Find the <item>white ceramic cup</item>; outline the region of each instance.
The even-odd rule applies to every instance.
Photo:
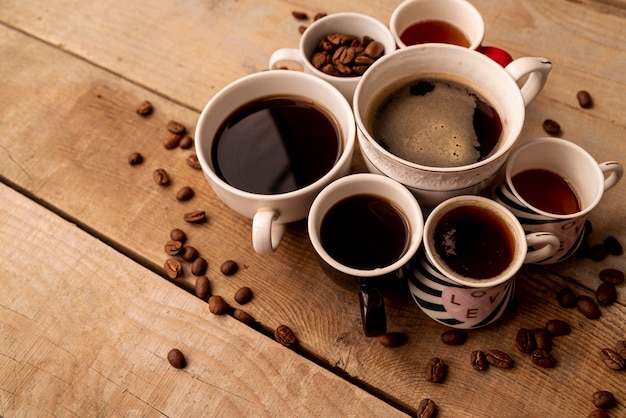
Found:
[[[196,127],[195,138],[195,146],[199,162],[210,185],[219,198],[229,207],[244,216],[252,219],[252,239],[254,250],[260,254],[270,254],[278,248],[288,223],[304,219],[307,215],[312,202],[321,189],[332,181],[347,174],[350,170],[355,143],[355,126],[352,110],[345,98],[334,87],[320,79],[309,74],[293,71],[267,71],[249,75],[234,81],[214,95],[202,111]],[[341,153],[335,165],[323,176],[308,186],[289,192],[277,194],[257,194],[235,188],[216,174],[211,156],[212,147],[217,131],[225,120],[236,110],[246,104],[261,98],[286,95],[304,97],[324,109],[334,118],[342,137]]]
[[[305,72],[312,74],[328,82],[337,88],[351,104],[357,84],[361,77],[342,77],[329,75],[316,68],[310,61],[314,51],[322,39],[329,34],[345,34],[359,37],[368,36],[384,45],[384,54],[389,54],[397,49],[395,41],[389,29],[379,20],[364,14],[349,12],[342,12],[328,15],[312,23],[304,32],[301,37],[299,48],[284,48],[276,50],[270,57],[269,66],[271,70],[276,70],[281,62],[293,62],[301,66]]]
[[[550,233],[539,232],[526,235],[519,222],[510,211],[492,200],[480,196],[466,195],[449,199],[437,206],[428,217],[424,227],[423,250],[414,262],[408,279],[409,289],[414,300],[424,313],[441,323],[454,328],[478,328],[496,321],[503,313],[514,292],[514,277],[524,263],[533,263],[550,257],[557,251],[559,244],[558,238]],[[491,277],[477,279],[463,274],[449,266],[439,253],[436,247],[435,230],[447,213],[467,207],[485,212],[498,221],[512,238],[512,261],[499,273]],[[480,263],[487,266],[491,261],[492,253],[485,253]],[[451,243],[452,253],[460,248],[455,248],[456,238],[453,234],[449,239]],[[476,236],[476,246],[483,245]],[[537,248],[529,251],[529,247]]]
[[[512,153],[506,165],[504,181],[494,191],[493,198],[513,212],[527,232],[548,231],[559,237],[560,247],[556,254],[546,260],[542,260],[539,264],[550,264],[564,260],[576,252],[584,238],[584,226],[587,216],[600,202],[605,192],[617,184],[623,175],[623,166],[615,161],[597,162],[588,152],[578,145],[565,139],[550,137],[545,137],[532,140],[522,145]],[[577,196],[581,210],[571,214],[557,214],[548,212],[530,204],[514,186],[512,179],[516,174],[533,169],[541,169],[549,171],[566,180]]]
[[[322,190],[313,203],[308,218],[308,232],[311,242],[323,269],[328,276],[342,287],[355,290],[359,292],[363,328],[366,336],[375,336],[386,332],[386,323],[383,294],[384,288],[391,286],[399,280],[404,280],[404,270],[421,245],[424,221],[422,211],[414,196],[402,185],[384,176],[368,173],[359,173],[346,176],[332,183]],[[395,205],[403,215],[408,226],[408,245],[402,256],[389,265],[368,269],[360,269],[343,264],[332,257],[324,247],[320,234],[324,217],[335,204],[355,195],[375,195]],[[367,229],[368,225],[364,223],[363,228]]]
[[[423,208],[428,209],[453,196],[479,193],[489,185],[517,142],[524,123],[526,106],[532,102],[542,89],[552,68],[551,63],[543,58],[529,57],[519,58],[503,68],[493,60],[478,52],[454,45],[442,44],[422,44],[401,49],[376,61],[364,74],[356,89],[353,104],[357,128],[358,141],[367,167],[369,171],[386,175],[405,185],[415,194]],[[404,80],[417,80],[421,77],[430,77],[434,75],[452,79],[468,86],[483,96],[497,111],[503,123],[503,133],[496,147],[487,158],[472,164],[454,167],[433,167],[410,162],[391,153],[374,138],[370,131],[368,118],[379,94],[387,89],[392,89]],[[528,75],[520,88],[517,83]]]

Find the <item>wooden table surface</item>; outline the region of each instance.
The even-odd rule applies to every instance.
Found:
[[[218,90],[241,76],[267,69],[270,54],[279,47],[297,47],[301,22],[291,15],[293,9],[309,13],[351,11],[366,13],[386,23],[398,1],[172,0],[150,1],[0,0],[0,347],[0,417],[139,416],[414,416],[421,399],[432,398],[441,417],[585,417],[595,408],[590,399],[596,390],[611,390],[619,402],[609,415],[626,417],[626,371],[612,371],[600,360],[600,350],[626,338],[626,285],[618,286],[618,300],[593,321],[577,310],[559,307],[554,295],[565,285],[580,295],[594,295],[602,268],[626,269],[625,256],[609,256],[602,262],[576,257],[557,265],[524,267],[517,278],[516,306],[493,326],[468,332],[467,342],[460,346],[443,345],[439,337],[446,328],[425,316],[404,291],[386,293],[389,330],[406,334],[408,343],[393,349],[363,336],[356,295],[333,284],[318,267],[303,222],[289,225],[282,247],[271,256],[255,255],[251,245],[251,222],[222,205],[199,172],[185,163],[194,150],[164,149],[167,121],[178,120],[192,133],[201,109]],[[626,2],[591,0],[473,0],[486,22],[485,44],[503,47],[515,57],[538,56],[550,59],[554,67],[544,91],[529,107],[521,140],[545,135],[541,123],[548,117],[561,123],[562,137],[586,147],[598,161],[626,159]],[[172,228],[184,229],[191,244],[207,259],[211,292],[256,318],[251,327],[230,316],[214,316],[193,291],[195,278],[189,271],[173,282],[163,273],[164,245]],[[541,369],[515,348],[517,329],[542,327],[550,318],[568,321],[572,334],[554,338],[555,369]],[[593,245],[611,234],[626,245],[625,181],[610,190],[591,216]],[[469,355],[474,349],[507,351],[515,360],[514,368],[477,372],[470,366]],[[430,357],[439,356],[449,365],[445,382],[427,383],[423,372]],[[274,328],[286,323],[298,337],[299,347],[287,348],[273,340]],[[165,356],[175,346],[186,355],[185,369],[171,368]],[[183,221],[184,212],[206,210],[208,222],[194,226]],[[151,177],[155,168],[167,169],[173,182],[167,187],[156,186]],[[253,289],[253,300],[242,307],[234,299],[235,292],[245,285]],[[581,88],[590,91],[595,106],[582,110],[575,98]],[[229,258],[238,262],[241,270],[229,277],[220,274],[220,265]],[[134,112],[144,99],[154,103],[154,114],[144,119]],[[176,201],[176,191],[185,185],[194,188],[195,196],[187,202]],[[129,166],[127,156],[136,150],[146,157],[142,165]],[[357,154],[353,170],[365,167]]]

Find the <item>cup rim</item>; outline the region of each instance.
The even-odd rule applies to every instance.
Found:
[[[195,134],[195,151],[203,172],[207,176],[221,188],[233,194],[247,199],[266,202],[278,201],[287,198],[293,198],[313,192],[331,179],[337,177],[347,162],[352,156],[356,141],[356,129],[353,112],[347,100],[335,87],[313,75],[302,72],[274,70],[249,74],[237,79],[218,91],[203,108],[196,125]],[[208,116],[214,107],[218,106],[222,99],[231,94],[233,90],[240,89],[249,84],[260,82],[268,78],[285,78],[283,77],[298,78],[303,82],[316,84],[319,89],[326,89],[330,100],[336,101],[339,106],[343,108],[349,123],[346,127],[347,135],[343,134],[343,126],[338,120],[334,120],[342,132],[343,146],[339,157],[331,169],[314,182],[304,187],[284,193],[268,194],[253,193],[236,188],[219,177],[206,159],[205,152],[210,151],[206,149],[210,145],[201,140]],[[267,95],[259,95],[242,100],[231,112],[244,105]],[[324,104],[316,103],[320,106],[334,118],[339,119]],[[271,95],[287,94],[305,96],[292,92],[282,92],[278,90]],[[211,139],[210,144],[215,140]]]
[[[421,244],[424,230],[423,213],[419,204],[412,193],[402,184],[386,176],[370,173],[355,173],[343,177],[330,183],[318,195],[311,206],[307,222],[308,235],[316,253],[323,261],[336,270],[353,277],[364,278],[372,278],[386,275],[397,270],[408,264],[417,252]],[[355,183],[370,184],[374,182],[386,187],[394,189],[410,202],[415,212],[415,223],[411,214],[404,213],[410,223],[411,229],[411,238],[409,246],[404,254],[400,258],[390,265],[383,267],[371,269],[360,269],[349,267],[338,262],[326,251],[320,241],[318,231],[325,213],[321,213],[320,207],[328,196],[336,190]],[[342,195],[335,203],[348,197],[368,193],[368,189],[364,189]],[[404,208],[400,208],[405,212]]]
[[[530,140],[516,148],[511,154],[506,164],[505,173],[506,182],[511,191],[518,200],[524,205],[536,213],[548,218],[563,220],[573,219],[585,216],[595,208],[602,198],[604,191],[603,174],[595,158],[586,150],[582,147],[572,142],[562,138],[550,137],[539,137]],[[551,143],[566,147],[576,151],[584,158],[590,162],[590,166],[598,175],[597,191],[594,197],[585,208],[577,212],[569,214],[556,214],[540,209],[526,201],[517,190],[514,186],[512,180],[512,174],[513,164],[522,152],[537,145],[541,145],[543,143]]]
[[[448,199],[436,206],[429,215],[424,226],[424,250],[430,263],[449,279],[463,286],[474,288],[490,288],[504,283],[514,277],[524,263],[528,249],[524,230],[514,214],[505,207],[492,200],[482,196],[468,195],[460,195]],[[509,227],[515,238],[515,255],[513,260],[506,269],[493,278],[480,280],[460,275],[444,264],[436,254],[436,250],[432,246],[432,239],[428,236],[435,223],[440,219],[440,213],[450,211],[448,210],[465,206],[479,206],[499,216]]]
[[[508,136],[496,152],[484,159],[474,163],[455,167],[444,167],[428,166],[412,162],[399,157],[385,149],[374,139],[365,126],[363,113],[368,109],[362,109],[359,105],[364,83],[381,67],[387,65],[387,61],[394,59],[403,55],[416,54],[437,50],[446,53],[468,55],[482,62],[482,64],[498,72],[504,71],[503,75],[507,75],[506,70],[493,60],[477,51],[451,44],[429,43],[409,46],[398,50],[392,54],[385,55],[371,65],[361,78],[356,88],[353,99],[352,107],[354,111],[355,119],[358,130],[369,144],[388,159],[411,170],[433,173],[460,173],[483,169],[486,166],[493,163],[508,153],[516,143],[523,126],[523,122],[513,126],[508,121]],[[517,101],[522,112],[521,119],[525,119],[525,107],[520,88],[511,76],[501,77],[511,87],[511,91],[517,92],[513,100]],[[458,78],[465,78],[463,75]],[[505,119],[505,115],[500,115]]]

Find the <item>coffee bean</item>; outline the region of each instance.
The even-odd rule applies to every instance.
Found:
[[[606,258],[607,254],[605,246],[602,244],[597,244],[592,246],[589,250],[589,255],[588,253],[589,258],[593,260],[593,261],[600,262],[604,260]]]
[[[178,255],[181,251],[183,247],[183,243],[179,241],[174,240],[170,240],[165,244],[164,249],[165,253],[169,255],[174,256]]]
[[[617,341],[615,345],[615,350],[618,354],[621,357],[625,359],[626,359],[626,341],[620,340],[621,341]]]
[[[545,119],[543,123],[543,128],[545,132],[551,135],[557,135],[561,130],[559,123],[551,119]]]
[[[600,390],[593,393],[592,397],[592,401],[595,407],[603,409],[609,409],[614,407],[617,403],[615,398],[612,392],[604,390]]]
[[[186,161],[187,165],[194,169],[198,170],[202,169],[201,165],[196,154],[193,154],[186,158]]]
[[[553,336],[559,336],[568,335],[571,331],[570,325],[565,321],[557,319],[553,319],[546,322],[545,329]]]
[[[165,169],[159,168],[153,171],[153,179],[156,184],[164,186],[164,185],[168,185],[170,181],[169,176],[166,171]]]
[[[436,415],[436,404],[430,399],[426,398],[421,400],[418,406],[417,414],[417,418],[434,418]]]
[[[519,351],[523,353],[528,354],[532,353],[537,347],[537,346],[533,330],[522,328],[518,330],[516,337],[516,346]]]
[[[472,366],[475,370],[482,371],[487,369],[489,363],[487,361],[486,356],[484,352],[480,350],[476,350],[471,352],[470,361]]]
[[[577,297],[574,291],[567,287],[563,287],[557,294],[557,300],[560,306],[564,308],[572,308],[576,306]]]
[[[203,275],[197,277],[195,283],[195,293],[197,297],[203,300],[207,300],[210,294],[210,282],[207,276]]]
[[[253,294],[250,288],[248,287],[240,287],[235,294],[234,298],[236,302],[243,305],[251,301]]]
[[[178,349],[173,349],[169,350],[167,357],[168,361],[172,367],[179,369],[184,368],[186,365],[186,360],[184,354]]]
[[[596,302],[589,296],[582,295],[577,298],[577,308],[583,315],[589,319],[596,319],[601,316],[601,312]]]
[[[239,267],[237,263],[233,260],[226,260],[228,261],[223,262],[220,268],[221,273],[224,275],[229,276],[233,275],[237,272]]]
[[[616,284],[622,284],[624,281],[624,273],[619,270],[611,268],[600,270],[599,277],[602,282]]]
[[[275,330],[274,335],[277,342],[284,346],[288,347],[292,347],[297,343],[297,339],[293,331],[286,325],[279,325]]]
[[[405,344],[407,340],[406,336],[404,334],[397,332],[388,332],[378,337],[379,341],[383,346],[393,348],[401,346]]]
[[[603,283],[598,286],[595,294],[598,304],[602,306],[609,306],[613,304],[617,299],[617,291],[615,285],[611,283]]]
[[[314,16],[313,20],[316,21],[328,15],[324,12],[319,12]]]
[[[170,135],[164,139],[162,144],[164,148],[170,150],[175,148],[179,146],[182,137],[178,134],[172,134]]]
[[[128,158],[128,163],[131,165],[137,165],[142,163],[143,161],[143,155],[138,152],[134,152],[130,154]]]
[[[187,135],[185,135],[181,140],[179,146],[182,149],[187,149],[191,148],[194,144],[193,138],[191,136]]]
[[[380,57],[384,52],[384,46],[381,42],[375,41],[371,41],[364,50],[364,54],[373,59],[376,59]]]
[[[205,211],[198,210],[185,213],[183,217],[184,221],[188,222],[189,223],[202,223],[206,221],[206,215]]]
[[[461,345],[465,343],[467,337],[465,332],[458,330],[447,330],[441,334],[441,339],[443,343],[450,345]]]
[[[182,250],[181,254],[180,254],[183,259],[188,262],[193,262],[199,257],[199,253],[197,249],[195,247],[191,246],[185,246]]]
[[[173,240],[182,242],[182,243],[186,242],[187,236],[186,238],[186,234],[183,230],[176,228],[171,230],[170,234],[170,238]]]
[[[224,315],[228,313],[229,307],[225,300],[221,296],[217,295],[213,295],[209,297],[208,303],[209,311],[215,315]]]
[[[192,188],[188,186],[184,186],[178,191],[176,195],[176,199],[179,201],[185,201],[189,200],[194,196],[194,192]]]
[[[589,92],[585,90],[580,90],[582,91],[578,91],[576,96],[580,107],[584,108],[588,108],[592,106],[592,100],[591,96]]]
[[[444,381],[447,367],[445,363],[441,358],[435,357],[430,360],[427,365],[425,370],[426,376],[426,380],[433,383],[439,383]]]
[[[306,20],[308,19],[308,15],[306,12],[298,11],[292,11],[291,13],[293,17],[297,19],[298,20]]]
[[[186,130],[185,126],[181,123],[171,120],[173,121],[169,121],[166,127],[168,131],[174,134],[176,134],[183,135],[186,131]]]
[[[592,411],[588,416],[588,418],[609,418],[609,416],[607,412],[603,410],[599,409]]]
[[[254,322],[254,318],[248,313],[240,309],[235,309],[233,312],[233,316],[239,321],[249,325],[253,323]]]
[[[307,27],[308,26],[303,25],[299,25],[301,26],[298,26],[298,31],[300,35],[301,33],[301,35],[306,31]]]
[[[537,348],[542,350],[549,351],[552,349],[552,341],[550,333],[544,328],[537,328],[533,330],[533,332]]]
[[[496,349],[491,350],[487,351],[486,356],[487,362],[492,365],[496,367],[507,369],[512,367],[514,363],[513,359],[506,353],[500,350]]]
[[[618,240],[613,236],[608,236],[603,242],[606,252],[611,255],[620,255],[624,252],[622,246]]]
[[[180,277],[183,273],[183,268],[181,263],[177,260],[173,258],[170,258],[164,262],[164,268],[165,272],[170,279],[175,279]]]
[[[535,349],[531,354],[531,361],[538,366],[545,368],[551,368],[555,367],[556,363],[555,359],[549,351],[544,350],[540,349]]]
[[[605,348],[601,350],[600,355],[605,364],[611,369],[616,370],[620,370],[624,369],[625,365],[625,361],[616,351],[609,348]]]
[[[193,262],[191,268],[191,273],[195,276],[201,276],[205,274],[207,270],[208,265],[207,260],[201,257],[197,257]]]
[[[142,116],[146,116],[150,115],[153,111],[153,105],[148,100],[141,102],[137,108],[136,109],[136,113]]]

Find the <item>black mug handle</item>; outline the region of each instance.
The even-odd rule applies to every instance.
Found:
[[[386,316],[383,293],[380,288],[364,283],[359,286],[359,297],[363,329],[366,337],[372,337],[379,336],[387,332]]]

